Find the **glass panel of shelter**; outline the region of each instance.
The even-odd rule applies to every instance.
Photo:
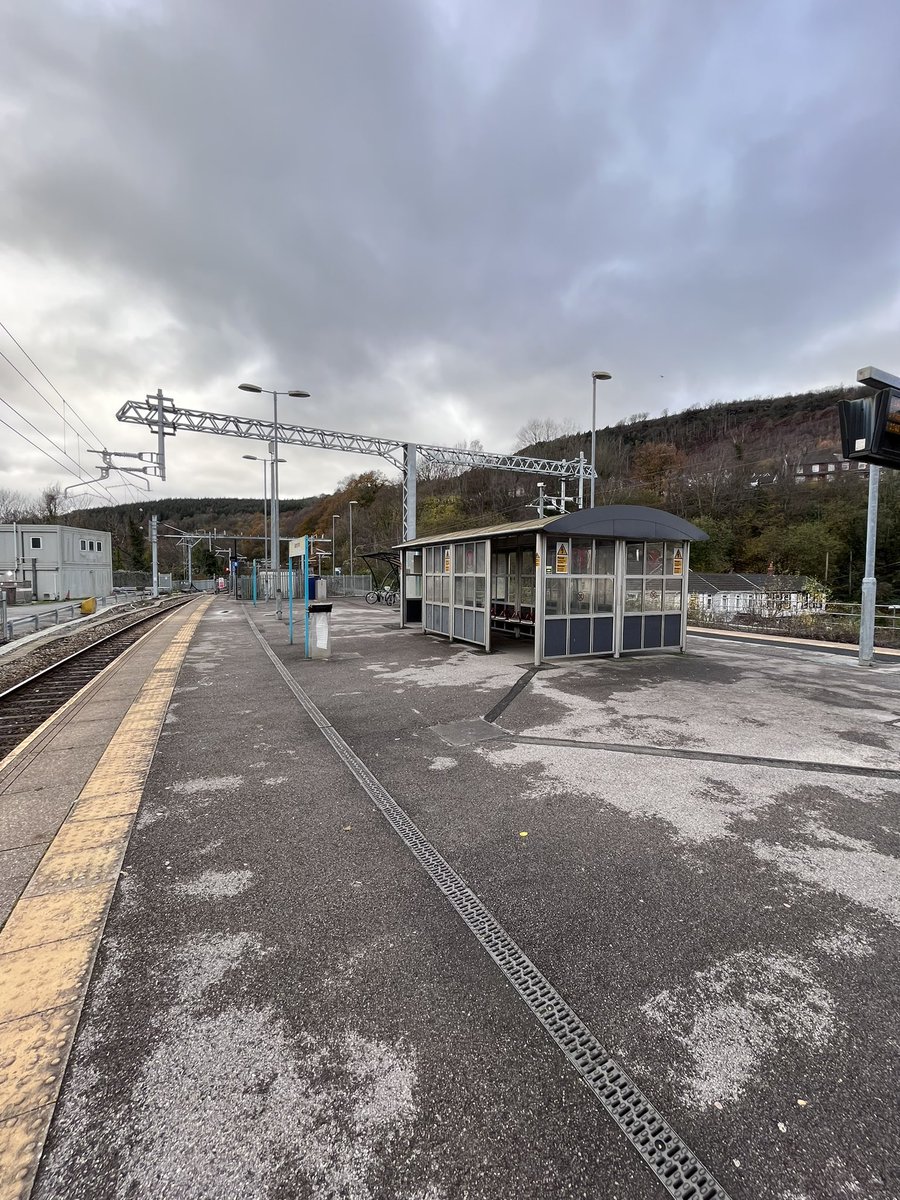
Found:
[[[492,630],[516,637],[525,636],[533,637],[535,616],[535,553],[533,540],[529,540],[525,545],[509,545],[504,549],[492,551],[491,559],[490,620]]]
[[[456,543],[453,548],[453,637],[485,646],[486,638],[486,577],[487,543],[483,541]]]
[[[545,623],[544,652],[546,657],[556,657],[611,653],[614,649],[614,609],[616,549],[614,540],[574,537],[570,539],[552,538],[548,539],[545,584]]]
[[[424,564],[425,600],[423,611],[423,630],[447,635],[450,631],[450,588],[452,548],[449,544],[426,547]]]
[[[626,573],[621,647],[623,651],[681,646],[682,610],[684,579],[684,545],[676,542],[627,542],[625,548]]]
[[[548,560],[545,581],[545,657],[555,657],[613,653],[616,645],[615,614],[615,575],[616,545],[613,539],[573,538],[569,540],[550,538],[547,549]],[[680,543],[626,541],[623,554],[625,570],[621,646],[624,651],[681,645],[681,617],[683,586],[684,546]]]

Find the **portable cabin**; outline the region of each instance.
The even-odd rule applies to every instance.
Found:
[[[702,530],[675,515],[643,506],[617,505],[577,510],[573,513],[414,539],[401,545],[401,624],[422,626],[422,631],[492,650],[506,638],[533,638],[535,664],[560,658],[610,655],[661,649],[685,650],[690,543],[708,538]]]

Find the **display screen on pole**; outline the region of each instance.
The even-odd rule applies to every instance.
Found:
[[[900,392],[891,388],[887,401],[887,408],[885,418],[885,436],[891,446],[900,446]]]

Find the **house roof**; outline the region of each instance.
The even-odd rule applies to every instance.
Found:
[[[548,517],[428,536],[401,543],[401,548],[541,532],[605,538],[627,538],[638,540],[707,541],[708,535],[696,526],[672,514],[657,509],[635,505],[612,505],[583,509],[558,517]]]
[[[800,592],[807,590],[808,581],[806,577],[794,575],[779,575],[764,573],[743,574],[734,572],[724,573],[704,573],[691,570],[689,574],[688,590],[689,594],[712,595],[725,592],[735,593]]]

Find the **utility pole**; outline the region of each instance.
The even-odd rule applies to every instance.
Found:
[[[878,493],[881,467],[871,464],[869,470],[867,526],[864,575],[862,583],[859,646],[859,663],[863,666],[871,666],[874,658],[874,636],[876,589],[877,581],[875,577],[875,554],[877,531],[878,505]]]
[[[152,514],[150,518],[151,552],[152,550],[152,598],[158,598],[159,594],[158,567],[158,518],[156,514]]]

